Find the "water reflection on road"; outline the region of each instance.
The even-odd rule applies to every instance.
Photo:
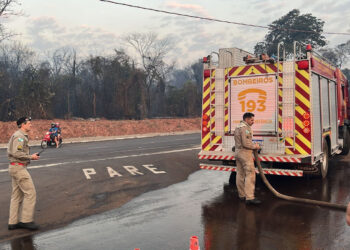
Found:
[[[11,240],[11,250],[35,250],[37,249],[33,242],[33,239],[31,235],[30,235],[28,236],[27,236]]]
[[[350,249],[349,227],[346,225],[344,212],[321,207],[288,202],[273,197],[266,188],[262,186],[260,181],[257,186],[259,196],[264,202],[260,207],[246,206],[244,202],[238,201],[236,190],[227,187],[225,192],[215,198],[209,203],[203,206],[202,214],[204,229],[204,240],[205,250],[227,249]],[[332,168],[329,180],[282,177],[269,176],[272,185],[285,194],[313,199],[346,204],[349,199],[349,183],[346,178],[350,173],[349,169],[340,167],[336,170]]]
[[[260,206],[246,206],[244,202],[238,201],[236,190],[229,187],[223,188],[223,183],[228,181],[228,173],[215,171],[207,171],[203,170],[192,174],[186,182],[176,184],[164,189],[151,192],[143,195],[115,210],[78,221],[64,228],[35,236],[34,241],[38,249],[130,249],[153,250],[188,249],[190,236],[195,235],[199,237],[201,249],[210,250],[245,249],[350,249],[350,227],[346,226],[344,212],[321,207],[288,202],[276,198],[266,189],[258,178],[256,194],[264,201]],[[272,185],[280,192],[288,195],[346,204],[349,199],[350,184],[348,180],[350,175],[350,169],[349,162],[331,162],[337,167],[330,170],[330,176],[329,180],[269,176]]]

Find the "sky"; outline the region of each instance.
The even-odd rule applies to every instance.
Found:
[[[268,30],[263,29],[213,22],[169,15],[121,6],[95,0],[17,0],[22,4],[13,8],[24,14],[0,19],[6,25],[7,29],[17,34],[11,41],[19,41],[35,51],[40,55],[47,55],[57,49],[64,47],[75,48],[78,56],[83,57],[91,55],[108,55],[114,53],[114,49],[125,48],[130,55],[134,56],[133,52],[122,39],[130,33],[146,33],[153,32],[157,34],[159,39],[169,38],[173,45],[167,56],[170,62],[175,60],[178,67],[183,67],[221,48],[237,47],[252,52],[255,44],[263,40]],[[152,8],[237,22],[266,26],[286,14],[293,9],[299,9],[302,14],[310,13],[314,16],[325,21],[324,32],[345,32],[350,33],[350,0],[314,0],[310,1],[300,0],[287,1],[277,0],[183,0],[116,0],[114,1]],[[350,40],[350,36],[340,35],[325,35],[328,45],[332,47]]]

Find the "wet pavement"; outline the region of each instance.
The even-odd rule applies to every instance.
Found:
[[[166,188],[146,193],[136,198],[117,209],[77,221],[63,228],[0,244],[0,249],[119,249],[124,250],[138,248],[142,250],[155,250],[188,249],[190,236],[195,235],[199,237],[201,250],[254,249],[350,249],[350,228],[346,225],[344,212],[322,207],[289,202],[275,198],[263,185],[260,179],[257,180],[257,196],[264,201],[260,206],[247,206],[242,202],[238,200],[236,190],[222,184],[228,181],[229,174],[225,172],[201,170],[190,175],[188,180],[170,186]],[[350,199],[350,166],[349,157],[339,157],[330,163],[329,179],[282,177],[268,176],[271,183],[280,193],[301,197],[346,204]],[[19,248],[18,245],[25,245],[25,248]]]
[[[197,157],[200,134],[196,134],[154,137],[147,138],[118,140],[64,145],[60,149],[49,148],[41,155],[41,159],[29,165],[28,169],[33,179],[37,193],[37,202],[35,212],[35,220],[41,227],[40,231],[35,234],[65,226],[73,221],[120,207],[137,196],[150,191],[164,188],[172,184],[181,182],[186,180],[190,174],[198,170],[198,162]],[[7,171],[8,163],[5,149],[0,149],[0,242],[6,241],[28,235],[27,230],[7,230],[7,226],[11,187],[11,179]],[[34,147],[32,153],[39,149]]]

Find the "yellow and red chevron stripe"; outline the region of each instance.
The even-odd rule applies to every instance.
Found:
[[[303,115],[306,113],[310,114],[310,74],[308,70],[299,70],[297,65],[295,65],[295,108],[295,135],[296,133],[295,140],[295,148],[294,150],[286,148],[286,154],[292,154],[311,155],[311,132],[305,133],[304,129],[305,127],[303,123],[304,120]],[[286,138],[286,146],[294,145],[292,138]]]
[[[279,73],[278,80],[278,87],[279,85],[278,92],[278,103],[282,103],[283,97],[283,93],[281,89],[283,81],[283,73]],[[278,105],[278,133],[281,133],[282,131],[282,105]],[[279,64],[279,72],[283,72],[283,64]],[[277,71],[277,64],[275,64],[275,68]]]
[[[229,77],[242,76],[252,75],[259,74],[264,74],[275,73],[277,72],[277,68],[276,65],[272,64],[262,64],[260,65],[256,65],[240,66],[229,68],[227,69]]]
[[[211,77],[209,76],[204,76],[203,81],[203,87],[202,110],[202,117],[206,116],[210,117],[210,112],[209,114],[210,108],[210,83]],[[210,142],[210,137],[209,139],[210,134],[210,130],[209,129],[205,130],[205,126],[202,120],[202,139],[201,141],[202,149],[206,148],[208,146]]]
[[[210,119],[207,127],[208,129],[204,131],[202,128],[202,140],[201,144],[202,146],[202,150],[209,151],[214,151],[218,150],[219,144],[222,144],[222,136],[217,136],[211,131],[215,131],[215,69],[210,69],[210,76],[204,77],[203,82],[203,95],[202,112],[202,116],[207,115]]]
[[[225,71],[225,75],[224,92],[224,132],[225,134],[229,132],[229,85],[228,70],[226,67]]]

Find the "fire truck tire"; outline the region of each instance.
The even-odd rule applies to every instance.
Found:
[[[322,176],[323,179],[326,178],[328,172],[329,162],[329,156],[328,143],[325,141],[324,140],[323,147],[323,159],[318,165],[319,175]]]
[[[343,131],[343,145],[342,152],[339,154],[343,155],[347,155],[349,153],[350,145],[350,136],[349,129],[345,126],[343,129],[344,133]]]

